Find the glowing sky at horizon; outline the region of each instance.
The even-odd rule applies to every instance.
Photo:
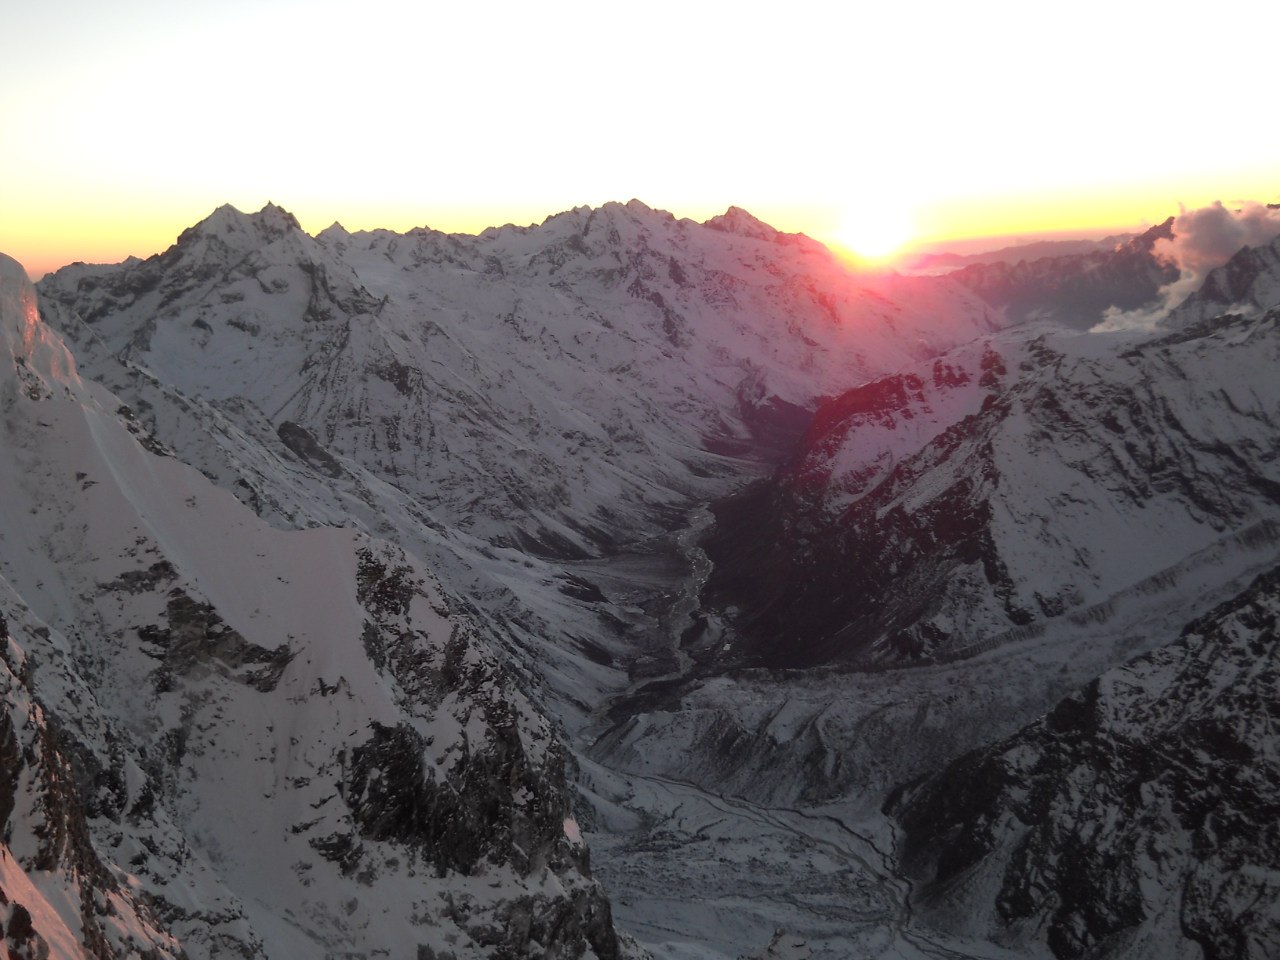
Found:
[[[530,223],[572,206],[632,198],[700,221],[736,204],[778,227],[837,242],[855,220],[906,221],[916,243],[975,236],[1128,229],[1213,200],[1280,200],[1280,128],[1268,120],[1269,58],[1239,37],[1271,35],[1280,15],[1232,0],[1209,6],[1085,1],[1061,8],[999,2],[864,5],[656,2],[622,8],[598,3],[491,4],[237,0],[175,4],[158,0],[67,1],[8,9],[0,68],[0,247],[36,273],[75,259],[104,260],[155,253],[223,202],[254,211],[270,200],[292,211],[312,233],[338,219],[350,229],[421,226],[469,232],[504,222]]]

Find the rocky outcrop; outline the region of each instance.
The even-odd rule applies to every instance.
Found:
[[[181,944],[168,932],[149,895],[127,883],[127,875],[95,839],[91,825],[96,818],[125,816],[127,764],[123,752],[105,756],[86,725],[103,722],[91,703],[80,702],[88,710],[55,712],[38,691],[37,662],[10,632],[7,619],[0,617],[0,778],[0,913],[8,956],[41,960],[79,955],[101,960],[124,960],[130,958],[186,960]],[[68,668],[56,651],[48,647],[49,629],[38,625],[26,646],[40,648],[47,661],[39,669],[60,682]],[[16,614],[11,594],[2,601],[10,614]],[[30,617],[12,618],[27,628]]]
[[[902,859],[918,882],[918,902],[947,923],[971,913],[985,932],[1010,941],[1043,939],[1057,958],[1194,955],[1220,960],[1275,957],[1280,945],[1280,741],[1274,729],[1280,694],[1280,567],[1257,578],[1246,591],[1189,625],[1171,645],[1107,673],[1052,709],[1044,718],[996,745],[961,758],[937,775],[899,791],[887,808],[903,824]]]

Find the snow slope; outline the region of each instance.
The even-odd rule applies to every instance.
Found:
[[[450,606],[431,576],[398,548],[347,528],[277,531],[196,471],[162,452],[114,396],[79,378],[64,346],[37,315],[34,294],[16,262],[0,260],[0,490],[0,594],[6,687],[3,888],[11,923],[19,903],[32,919],[25,949],[43,942],[55,956],[218,956],[393,955],[415,950],[424,956],[619,956],[607,902],[588,872],[586,850],[573,823],[561,748],[549,724],[518,690],[467,617]]]

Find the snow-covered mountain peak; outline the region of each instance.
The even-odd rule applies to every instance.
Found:
[[[335,221],[316,235],[316,239],[322,241],[342,241],[350,238],[351,234],[340,221]]]
[[[255,213],[244,213],[231,204],[224,204],[217,208],[206,218],[191,228],[197,231],[228,235],[248,231],[256,231],[265,235],[278,236],[290,230],[301,230],[300,224],[294,215],[269,201],[262,209]]]
[[[703,225],[711,229],[753,238],[772,241],[779,237],[780,232],[770,225],[760,220],[746,210],[736,206],[730,206],[725,213],[708,219]]]
[[[632,198],[624,203],[617,201],[609,201],[602,205],[601,209],[607,211],[623,210],[635,217],[655,216],[668,220],[675,220],[674,216],[669,212],[651,207],[638,199]]]

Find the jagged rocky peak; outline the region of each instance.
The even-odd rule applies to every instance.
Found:
[[[258,212],[244,213],[229,204],[224,204],[203,220],[180,234],[175,246],[161,256],[176,251],[183,251],[189,256],[243,256],[258,253],[267,249],[275,249],[296,258],[317,260],[315,239],[304,233],[295,215],[269,202]]]
[[[651,207],[636,198],[626,202],[610,201],[597,207],[581,206],[550,216],[540,225],[523,228],[509,226],[487,230],[480,236],[486,241],[498,241],[498,246],[521,237],[539,241],[539,252],[558,247],[568,247],[575,256],[598,256],[623,250],[631,257],[652,247],[654,253],[665,254],[674,252],[668,245],[682,248],[691,241],[689,234],[703,228],[745,239],[794,244],[805,238],[780,232],[737,207],[702,224],[676,217],[667,211]],[[815,241],[808,241],[814,248],[821,247]],[[540,262],[535,253],[534,263]]]
[[[198,258],[244,256],[274,245],[287,243],[301,251],[308,250],[311,239],[302,229],[294,215],[270,202],[259,211],[246,214],[230,204],[224,204],[203,220],[179,234],[176,244],[160,256],[182,255]]]
[[[1154,225],[1135,237],[1129,239],[1117,245],[1117,249],[1128,247],[1140,250],[1152,251],[1159,240],[1172,240],[1176,217],[1170,216],[1160,223]]]
[[[292,230],[301,230],[301,226],[294,215],[269,201],[263,208],[255,213],[245,213],[228,203],[217,208],[213,213],[190,229],[194,231],[228,236],[249,231],[255,231],[267,237],[278,237]]]
[[[268,332],[285,336],[291,328],[347,319],[376,310],[377,302],[337,254],[302,231],[293,215],[270,203],[257,213],[245,214],[227,204],[181,234],[173,246],[149,259],[100,270],[64,269],[44,277],[39,288],[46,304],[66,309],[50,311],[50,318],[72,337],[79,322],[89,325],[110,351],[120,356],[154,356],[159,364],[180,363],[189,343],[197,343],[207,355],[210,348],[236,353],[244,349],[243,340]]]
[[[670,254],[672,245],[680,243],[679,236],[687,227],[689,221],[680,221],[668,212],[651,208],[639,200],[624,202],[609,201],[598,207],[581,206],[550,216],[540,224],[526,228],[505,227],[487,230],[481,235],[486,253],[521,269],[559,273],[571,262],[588,269],[615,270],[629,261]]]
[[[340,256],[346,253],[353,236],[341,222],[335,221],[330,225],[315,235],[316,242],[321,246],[331,249]]]
[[[624,203],[617,201],[609,201],[602,205],[600,209],[605,212],[612,213],[619,213],[623,212],[637,218],[647,218],[651,217],[667,221],[675,221],[674,216],[669,212],[651,207],[638,199],[632,198]]]
[[[939,924],[1013,943],[1042,940],[1058,958],[1205,957],[1214,960],[1262,960],[1280,955],[1280,742],[1275,726],[1280,677],[1280,567],[1260,576],[1243,592],[1187,626],[1174,643],[1104,674],[1019,733],[989,748],[963,756],[937,775],[900,790],[887,805],[905,830],[901,850],[906,868],[921,884],[916,897]]]

